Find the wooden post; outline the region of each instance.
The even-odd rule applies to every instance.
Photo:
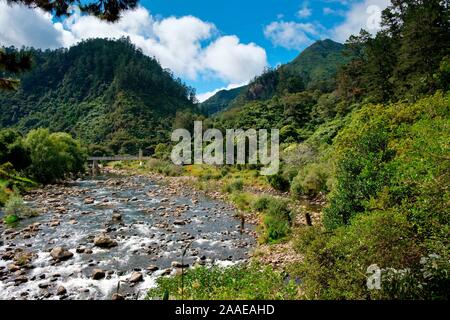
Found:
[[[98,164],[98,160],[93,160],[92,169],[92,175],[94,176],[99,174],[100,173],[100,169]]]
[[[142,162],[143,157],[143,153],[142,149],[139,149],[139,156],[138,154],[139,161],[139,165],[142,166],[143,164],[143,160]]]

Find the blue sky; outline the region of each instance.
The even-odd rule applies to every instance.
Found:
[[[317,40],[329,38],[343,43],[350,34],[357,33],[362,27],[374,33],[378,30],[380,13],[388,4],[390,0],[188,0],[141,0],[138,9],[125,13],[118,23],[108,24],[93,18],[76,13],[67,19],[57,20],[43,12],[16,5],[10,7],[0,0],[0,45],[29,46],[44,48],[69,47],[84,39],[100,37],[107,38],[130,37],[131,41],[146,54],[159,60],[163,67],[170,69],[187,84],[196,88],[200,101],[222,88],[231,88],[245,83],[262,72],[265,67],[271,67],[291,61],[306,47]]]

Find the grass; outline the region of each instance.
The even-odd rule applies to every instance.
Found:
[[[298,296],[297,287],[292,281],[285,281],[285,277],[283,273],[274,270],[270,267],[262,267],[255,265],[238,265],[226,268],[214,267],[196,267],[185,272],[183,287],[181,276],[167,277],[162,277],[158,279],[156,288],[150,289],[147,295],[147,299],[160,299],[168,293],[169,299],[174,300],[184,299],[191,300],[263,300],[294,299]]]

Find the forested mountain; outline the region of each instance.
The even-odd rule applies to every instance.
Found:
[[[220,111],[224,110],[237,98],[239,94],[247,88],[247,86],[243,86],[241,87],[235,88],[228,90],[221,90],[205,101],[199,104],[199,108],[201,112],[207,115],[212,115]]]
[[[136,153],[138,148],[150,148],[158,143],[166,140],[177,110],[193,109],[194,90],[185,85],[168,71],[163,69],[156,60],[145,55],[131,44],[128,39],[116,40],[95,39],[85,41],[69,49],[48,50],[44,51],[31,49],[34,65],[31,71],[21,76],[21,84],[17,92],[0,92],[0,127],[15,127],[24,132],[34,128],[44,127],[54,131],[65,131],[91,144],[97,145],[114,153]]]
[[[201,108],[205,113],[206,109],[215,111],[207,114],[212,114],[216,112],[233,108],[238,108],[252,101],[270,99],[276,95],[281,96],[287,94],[296,93],[308,90],[319,90],[325,92],[329,92],[333,90],[335,86],[335,77],[340,66],[350,59],[344,56],[344,45],[328,39],[318,41],[303,51],[291,62],[274,69],[267,70],[261,75],[257,77],[248,85],[240,88],[239,92],[235,89],[227,91],[221,91],[201,104]]]

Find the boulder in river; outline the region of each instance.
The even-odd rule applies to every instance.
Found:
[[[114,222],[118,222],[122,221],[122,215],[119,213],[113,213],[112,217],[112,221]]]
[[[138,282],[143,281],[143,276],[141,272],[133,272],[131,275],[130,279],[129,277],[129,282],[133,283],[137,283]]]
[[[122,300],[124,300],[124,298],[121,294],[117,293],[114,293],[111,298],[111,300],[117,301]]]
[[[62,295],[66,294],[67,292],[66,288],[63,286],[59,286],[57,289],[57,295],[61,296]]]
[[[94,269],[92,275],[92,279],[97,280],[103,279],[105,276],[105,272],[101,269]]]
[[[62,247],[56,247],[51,250],[50,254],[54,260],[59,260],[61,261],[69,259],[72,257],[73,257],[73,253],[66,249]]]
[[[179,262],[175,261],[172,261],[171,266],[174,268],[185,268],[189,267],[189,264],[183,264]]]
[[[88,198],[90,197],[84,199],[84,204],[92,204],[96,201],[92,198]]]
[[[102,248],[109,248],[114,247],[118,245],[117,241],[114,240],[109,237],[108,235],[104,234],[99,234],[101,235],[97,235],[94,239],[94,245],[95,245]]]
[[[185,225],[186,223],[186,221],[182,220],[176,220],[172,223],[175,225]]]

